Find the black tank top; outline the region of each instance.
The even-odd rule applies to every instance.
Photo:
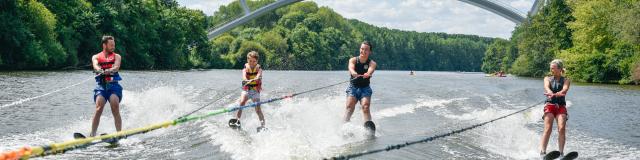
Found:
[[[356,59],[355,70],[358,75],[362,75],[368,71],[369,65],[371,60],[369,58],[365,63],[361,63],[359,57],[355,57]],[[370,78],[367,78],[359,77],[355,79],[353,79],[355,77],[351,76],[351,78],[352,80],[350,82],[352,86],[356,87],[361,88],[369,86],[370,82]]]
[[[564,77],[560,77],[560,79],[556,80],[555,79],[552,75],[551,77],[549,77],[550,82],[549,85],[550,85],[549,87],[553,93],[556,93],[562,91],[564,84],[565,79]],[[565,97],[564,96],[562,97],[554,97],[550,99],[547,99],[546,103],[547,102],[554,104],[562,105],[566,105]]]

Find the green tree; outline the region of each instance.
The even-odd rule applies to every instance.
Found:
[[[632,80],[634,81],[637,86],[639,82],[640,84],[640,61],[638,61],[635,63],[635,67],[634,67],[632,76],[633,76]]]
[[[640,55],[637,33],[640,33],[640,29],[626,26],[640,26],[640,20],[636,17],[640,16],[640,6],[637,2],[620,0],[621,1],[578,1],[573,4],[575,9],[572,16],[576,17],[576,21],[568,24],[573,31],[574,39],[574,47],[563,52],[560,57],[567,60],[567,67],[570,71],[568,75],[579,81],[592,82],[608,82],[631,83],[634,62]],[[632,35],[636,34],[635,39]]]
[[[565,24],[574,20],[571,14],[571,9],[567,6],[563,0],[551,0],[547,5],[543,7],[539,14],[530,17],[530,21],[523,23],[515,29],[512,39],[516,45],[518,52],[518,57],[513,64],[511,72],[517,75],[524,76],[530,76],[539,77],[548,74],[548,64],[561,50],[569,48],[572,44],[571,31]]]
[[[97,14],[93,12],[93,8],[92,4],[84,0],[71,0],[67,1],[43,0],[42,2],[51,12],[55,13],[57,22],[56,25],[55,30],[58,36],[57,39],[61,44],[68,56],[67,57],[65,65],[72,67],[77,67],[80,63],[84,66],[90,66],[90,59],[93,54],[100,51],[99,32],[96,27],[99,22]]]
[[[327,59],[327,63],[329,64],[328,68],[324,68],[322,69],[337,70],[347,68],[347,64],[345,63],[350,57],[350,55],[346,53],[350,51],[347,48],[348,39],[342,35],[345,35],[342,31],[332,27],[328,27],[323,29],[319,34],[320,42],[323,48],[321,49],[325,54]]]
[[[291,63],[288,58],[289,53],[288,52],[289,48],[288,47],[287,40],[275,31],[270,31],[264,33],[259,40],[259,43],[264,45],[267,52],[263,54],[265,61],[264,67],[272,69],[284,69],[289,68],[287,64]]]
[[[60,43],[56,41],[56,35],[55,30],[56,22],[55,15],[50,12],[43,4],[34,0],[12,0],[0,2],[0,8],[3,8],[0,12],[0,29],[0,34],[2,34],[0,41],[3,50],[0,54],[4,62],[2,68],[11,69],[43,69],[47,67],[52,68],[60,67],[65,61],[66,55]]]
[[[234,37],[229,35],[230,34],[225,34],[223,35],[218,37],[211,41],[210,42],[212,47],[211,48],[212,55],[214,55],[221,61],[217,61],[211,62],[216,66],[217,66],[221,68],[231,68],[231,64],[227,61],[222,60],[224,54],[225,55],[232,53],[231,44],[235,41]]]
[[[418,33],[378,27],[355,20],[347,20],[329,8],[319,7],[313,2],[300,2],[267,13],[212,40],[206,38],[207,30],[235,19],[244,14],[238,2],[223,6],[212,16],[208,17],[200,11],[183,8],[175,0],[114,0],[110,1],[88,0],[74,0],[62,2],[49,0],[38,1],[30,0],[11,0],[0,2],[0,32],[0,46],[5,47],[0,53],[0,66],[4,69],[32,69],[89,66],[89,58],[101,50],[100,39],[101,35],[113,35],[116,39],[116,50],[123,58],[123,68],[132,69],[177,69],[200,68],[241,68],[247,50],[257,50],[263,55],[260,63],[265,67],[272,69],[328,70],[345,69],[349,57],[357,56],[360,43],[366,39],[375,45],[372,57],[379,62],[380,69],[408,69],[476,71],[480,69],[483,54],[486,47],[494,39],[476,36],[436,33]],[[273,0],[246,1],[252,11],[275,1]]]
[[[270,54],[267,49],[257,42],[251,41],[245,40],[247,41],[243,41],[240,47],[236,53],[230,58],[235,58],[233,59],[229,59],[235,68],[238,69],[243,68],[243,65],[247,62],[246,59],[246,54],[251,51],[255,51],[259,53],[261,56],[259,57],[264,57],[265,54]],[[261,64],[264,64],[265,60],[264,58],[260,58],[258,62]]]
[[[287,14],[283,15],[281,19],[278,20],[278,25],[283,26],[288,29],[293,29],[297,24],[302,22],[303,21],[305,17],[305,13],[301,12],[288,12]]]
[[[327,53],[322,50],[322,46],[320,46],[320,38],[316,32],[311,31],[303,25],[296,25],[298,26],[291,31],[290,39],[291,47],[297,54],[294,55],[292,64],[294,68],[300,69],[311,70],[316,70],[325,69],[329,67],[326,61],[329,57]]]

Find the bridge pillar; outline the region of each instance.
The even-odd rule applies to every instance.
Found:
[[[250,10],[246,3],[246,0],[240,0],[240,3],[244,11],[244,14],[247,15],[250,13]]]
[[[534,15],[538,12],[540,8],[546,4],[546,0],[535,0],[532,6],[530,12],[529,10],[528,16],[530,17]]]

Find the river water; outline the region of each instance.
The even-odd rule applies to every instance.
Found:
[[[343,124],[341,120],[344,112],[346,83],[276,102],[262,105],[269,131],[256,134],[255,129],[259,124],[253,109],[246,109],[242,119],[244,131],[240,132],[229,129],[226,124],[232,114],[228,113],[210,118],[161,129],[120,140],[120,147],[112,148],[100,144],[56,155],[46,156],[41,159],[318,159],[361,152],[425,138],[488,121],[533,105],[531,109],[462,133],[396,150],[363,156],[357,159],[539,159],[538,147],[543,125],[541,120],[543,95],[542,78],[486,77],[481,73],[449,72],[418,72],[412,77],[405,71],[377,71],[372,80],[373,95],[371,108],[373,119],[378,128],[375,139],[369,140],[364,136],[362,114],[358,104],[351,123]],[[89,133],[94,107],[92,99],[94,83],[90,71],[60,71],[56,72],[0,72],[0,152],[26,146],[36,146],[73,139],[72,132]],[[226,107],[233,107],[240,93],[240,70],[142,71],[121,71],[124,98],[120,106],[124,129],[136,128],[175,119],[208,103],[216,101],[197,115]],[[640,159],[640,88],[631,86],[579,84],[573,83],[567,98],[569,115],[566,151],[578,151],[582,159]],[[347,71],[268,71],[264,72],[262,100],[275,98],[348,80]],[[100,134],[115,132],[110,109],[106,106],[99,129]],[[548,150],[557,150],[557,132],[554,128]],[[355,136],[344,136],[347,132]]]

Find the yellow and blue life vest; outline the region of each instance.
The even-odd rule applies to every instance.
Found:
[[[252,90],[261,91],[261,79],[258,79],[245,84],[244,80],[243,82],[243,90],[245,91]],[[248,80],[256,78],[258,73],[260,69],[259,66],[256,66],[252,68],[247,65],[245,65],[245,67],[244,71],[246,72],[246,77],[244,77]]]

